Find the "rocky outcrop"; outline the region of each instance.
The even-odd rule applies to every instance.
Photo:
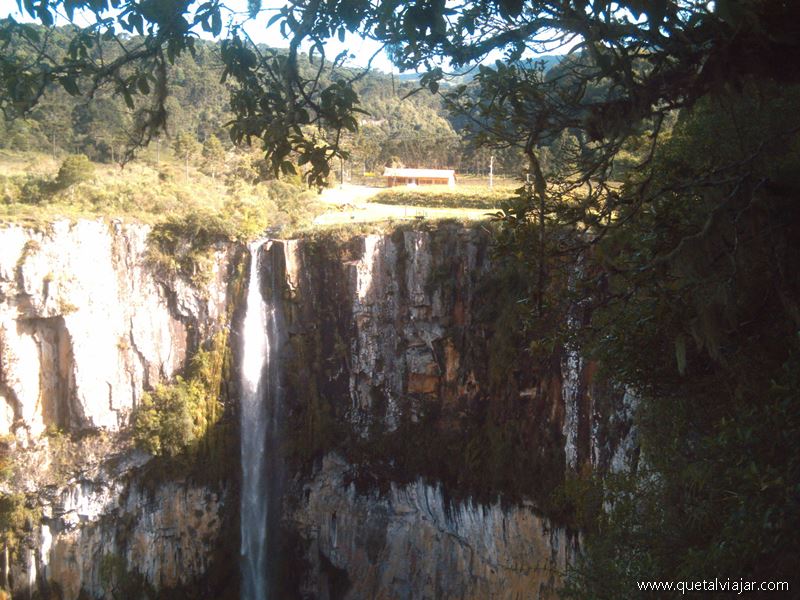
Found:
[[[449,405],[473,401],[482,393],[478,383],[487,383],[487,364],[479,354],[485,349],[487,332],[475,309],[482,302],[491,302],[491,290],[485,288],[490,268],[488,236],[482,230],[455,226],[433,231],[402,229],[388,235],[359,236],[344,240],[302,240],[285,242],[288,287],[292,298],[290,309],[290,336],[294,336],[296,356],[299,344],[313,336],[316,345],[302,348],[306,355],[315,353],[309,374],[332,399],[343,419],[363,432],[377,423],[391,431],[397,428],[401,414],[416,414],[426,400]]]
[[[142,587],[154,590],[168,590],[188,585],[206,574],[221,536],[221,516],[224,496],[206,487],[171,481],[161,486],[155,495],[137,484],[128,486],[125,495],[116,500],[95,505],[95,490],[83,485],[69,494],[73,499],[85,502],[86,519],[78,526],[56,529],[59,535],[54,536],[50,524],[42,525],[41,574],[51,587],[58,586],[63,598],[77,598],[82,591],[93,597],[111,596],[115,588],[124,586],[126,577],[133,581],[137,593]],[[82,518],[80,509],[74,506],[70,511]],[[56,527],[63,527],[63,519],[55,521]]]
[[[488,506],[467,502],[450,502],[441,487],[417,481],[407,485],[391,484],[387,493],[359,493],[354,483],[346,483],[350,466],[335,455],[328,455],[306,488],[306,500],[293,517],[297,528],[308,542],[315,569],[308,574],[305,584],[309,597],[335,597],[383,599],[490,598],[515,600],[555,597],[554,589],[577,549],[578,538],[536,514],[530,505],[503,506],[498,502]]]
[[[58,221],[42,232],[14,226],[0,230],[0,435],[12,432],[33,440],[49,427],[73,431],[96,428],[120,430],[144,391],[171,377],[183,367],[187,354],[218,323],[227,306],[227,274],[231,257],[229,247],[217,250],[210,284],[198,288],[176,277],[169,281],[156,276],[147,259],[147,226],[95,221]]]
[[[301,239],[274,246],[285,255],[290,346],[284,359],[295,378],[288,395],[300,406],[314,403],[314,393],[324,397],[334,417],[366,437],[371,430],[394,431],[406,420],[416,422],[435,411],[437,422],[445,428],[470,413],[496,409],[498,419],[513,415],[529,421],[528,440],[542,451],[556,451],[557,470],[591,468],[606,470],[612,461],[622,461],[621,446],[629,445],[626,456],[634,450],[628,440],[635,393],[595,378],[597,365],[580,357],[576,351],[554,345],[547,353],[533,354],[537,332],[522,334],[524,312],[517,310],[531,284],[492,257],[490,234],[482,228],[451,225],[430,230],[401,227],[390,234],[377,234],[337,239]],[[548,314],[542,320],[568,317]]]
[[[205,577],[223,539],[223,522],[229,489],[225,486],[194,483],[178,472],[166,478],[153,471],[150,456],[123,444],[114,436],[100,435],[76,443],[66,440],[43,440],[27,453],[28,464],[35,457],[50,463],[50,471],[39,470],[42,479],[61,469],[70,477],[68,482],[58,485],[33,477],[20,486],[37,499],[39,518],[17,551],[17,559],[9,565],[9,579],[17,597],[29,597],[36,591],[42,596],[66,600],[79,598],[142,597],[147,590],[154,596],[165,591],[194,586]],[[78,464],[80,473],[68,472]],[[66,452],[80,456],[64,456]]]
[[[168,598],[170,590],[201,590],[219,548],[230,545],[221,538],[225,527],[232,527],[236,513],[225,506],[236,471],[225,467],[223,477],[204,475],[194,465],[152,457],[133,448],[129,426],[131,414],[146,391],[171,380],[185,368],[188,359],[217,332],[229,327],[231,296],[229,285],[243,251],[230,244],[215,247],[207,276],[196,282],[166,273],[148,257],[149,226],[99,221],[59,221],[40,231],[12,225],[0,230],[0,439],[14,460],[11,479],[0,484],[0,490],[22,510],[14,539],[6,542],[2,586],[12,588],[15,597],[74,598],[144,597],[144,592]]]

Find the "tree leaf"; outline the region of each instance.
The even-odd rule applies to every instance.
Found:
[[[59,80],[61,84],[65,91],[71,95],[76,96],[80,94],[80,90],[74,77],[72,76],[65,76]]]
[[[220,12],[218,8],[212,13],[211,22],[211,30],[212,34],[216,37],[221,33],[222,25],[222,20]]]

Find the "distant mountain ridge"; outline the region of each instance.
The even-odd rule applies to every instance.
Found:
[[[477,66],[471,66],[448,72],[448,80],[445,82],[453,85],[469,83],[477,71]],[[525,59],[519,62],[527,66],[537,62],[544,62],[544,72],[548,71],[560,63],[566,55],[544,55],[533,58]],[[415,83],[419,81],[422,75],[419,73],[400,73],[395,76],[402,82]],[[491,67],[492,63],[491,61],[486,65]]]

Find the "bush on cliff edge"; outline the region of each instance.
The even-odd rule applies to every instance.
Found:
[[[152,391],[144,394],[140,404],[135,410],[132,418],[134,439],[138,447],[154,455],[174,457],[189,449],[197,446],[205,439],[213,426],[217,424],[223,413],[220,409],[219,392],[224,370],[227,348],[227,336],[223,333],[218,333],[211,342],[209,349],[199,351],[192,357],[186,377],[178,376],[172,384],[160,384]]]

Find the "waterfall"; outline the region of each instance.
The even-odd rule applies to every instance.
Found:
[[[267,542],[268,496],[266,492],[266,442],[270,420],[265,392],[265,371],[269,371],[270,337],[267,333],[270,319],[268,307],[261,294],[261,281],[259,263],[259,252],[264,242],[260,240],[250,244],[250,268],[246,310],[242,334],[243,344],[241,370],[241,461],[242,467],[241,500],[241,574],[242,578],[241,599],[246,600],[267,600]]]

